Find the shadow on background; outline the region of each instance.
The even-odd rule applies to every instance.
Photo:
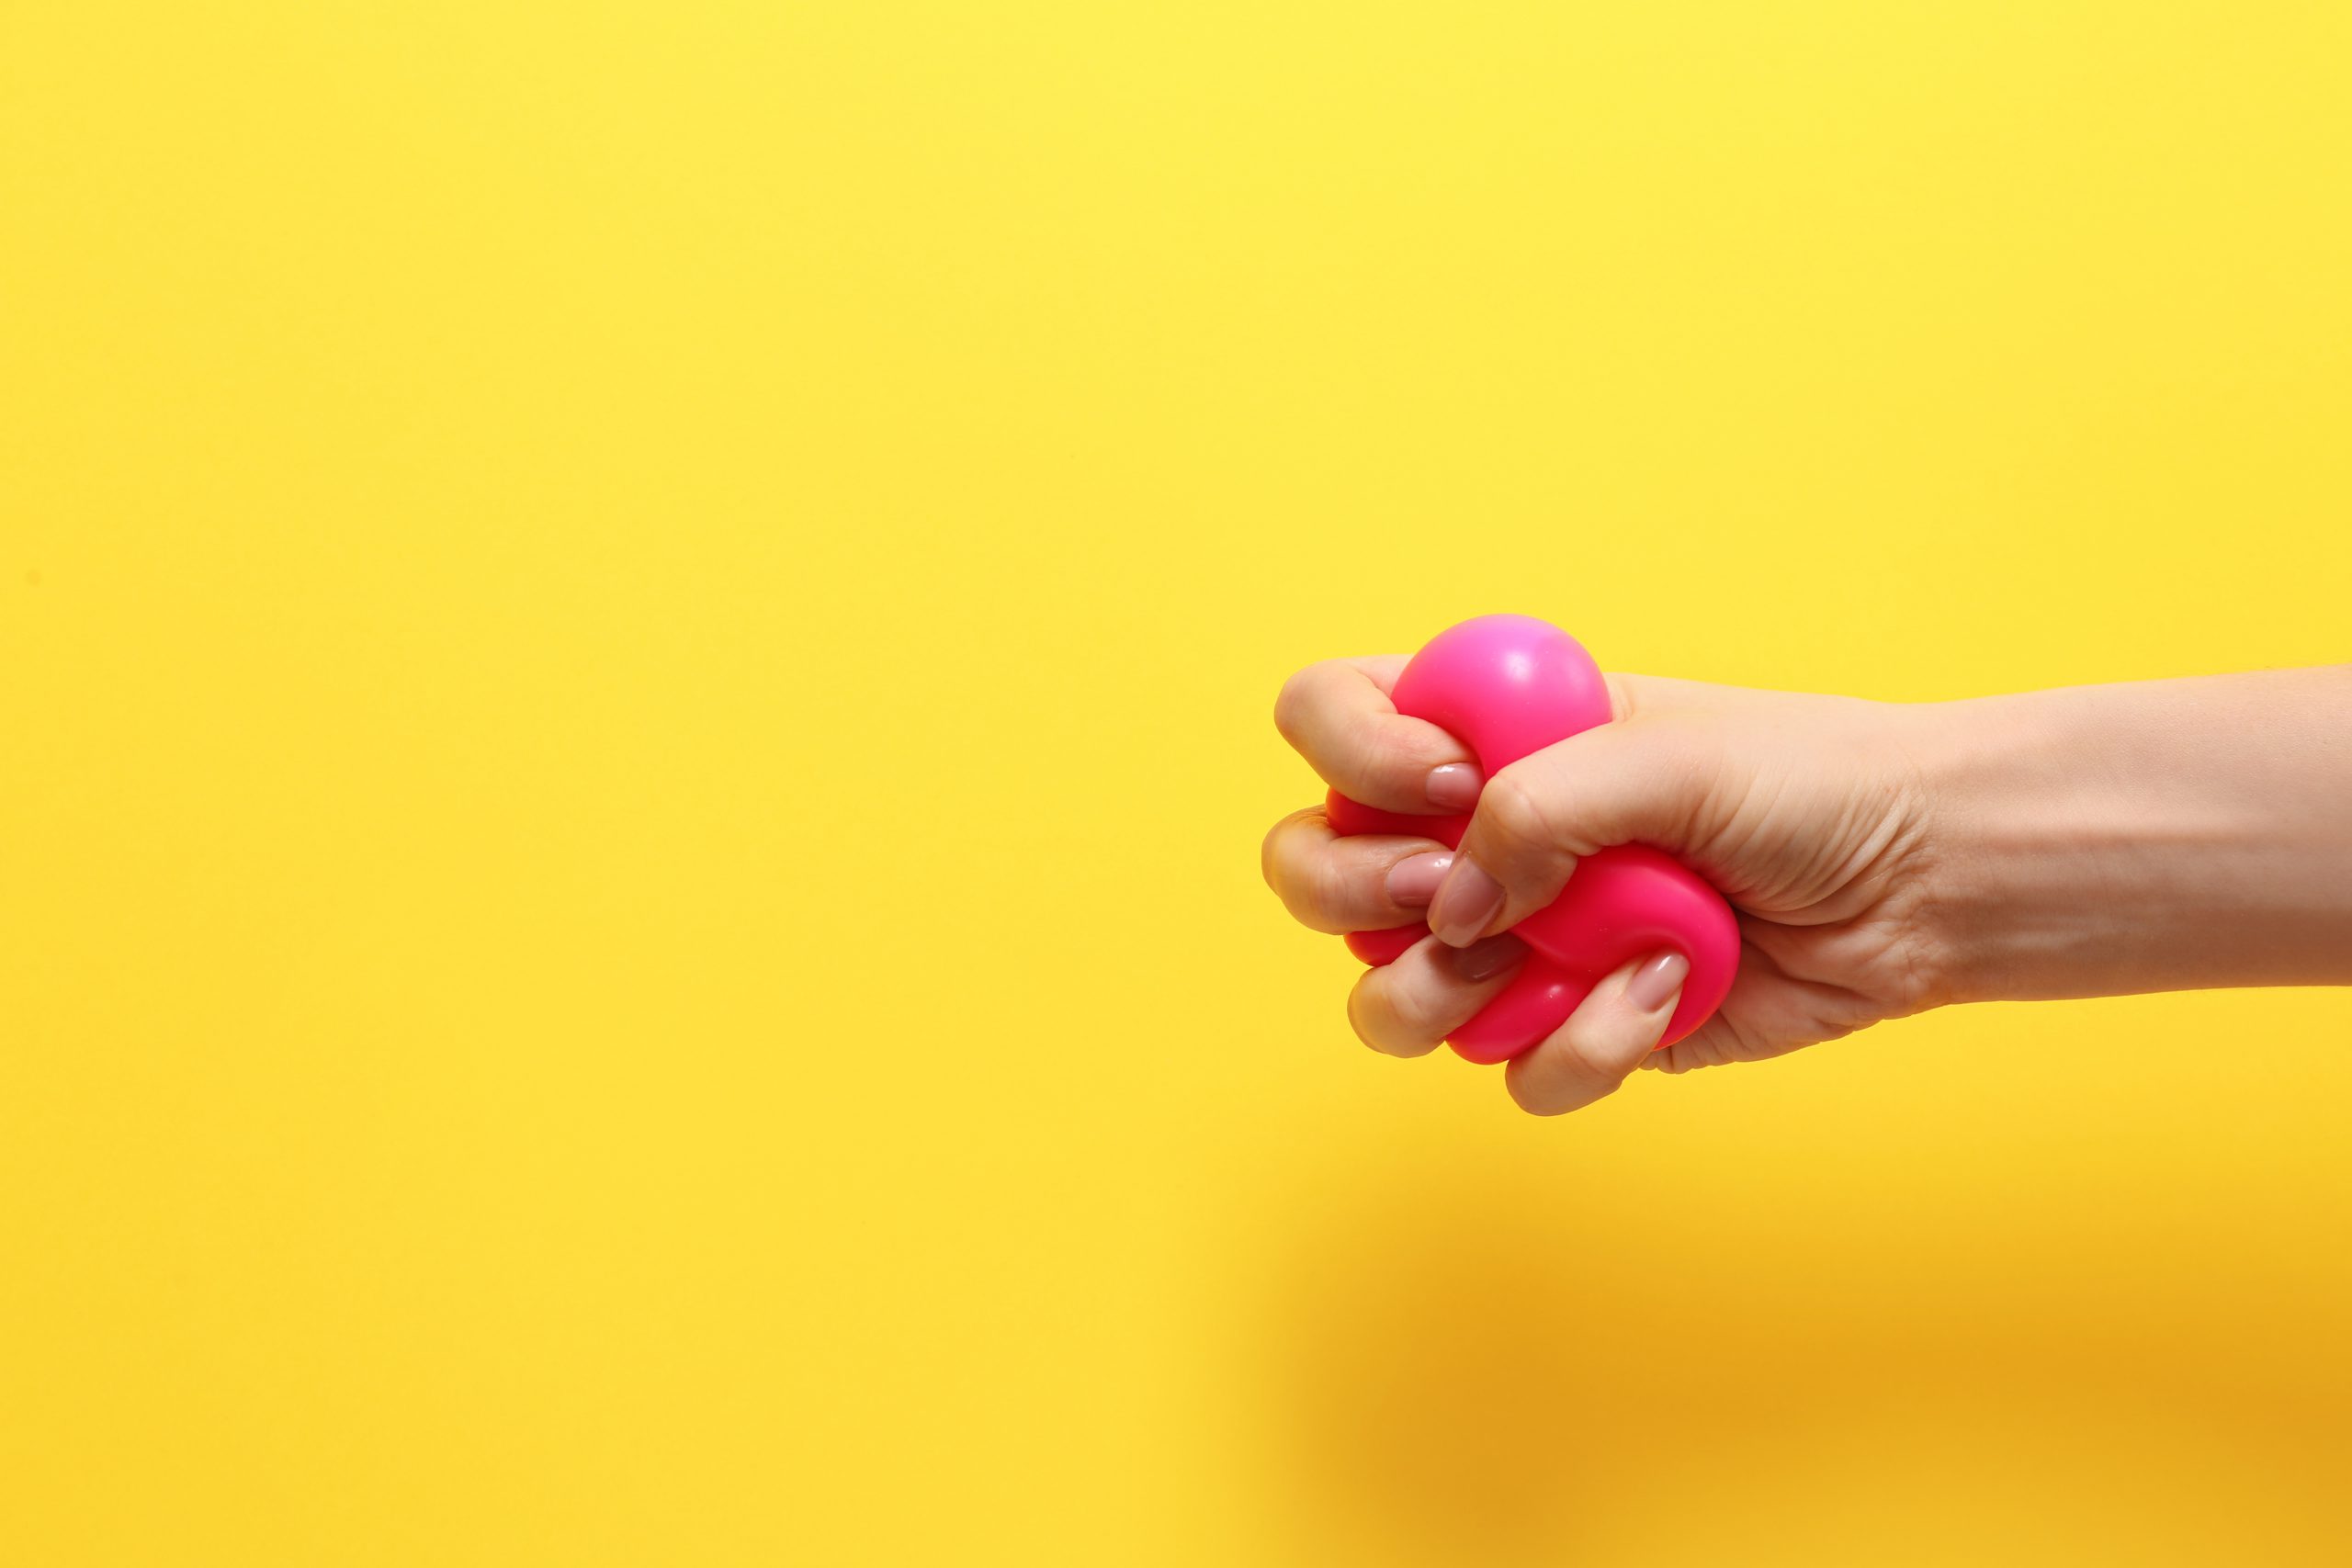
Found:
[[[2162,1301],[2129,1280],[2086,1294],[2078,1280],[2052,1292],[1980,1256],[1943,1256],[1928,1228],[1892,1233],[1866,1255],[1804,1257],[1724,1217],[1644,1201],[1597,1203],[1564,1165],[1450,1171],[1400,1160],[1383,1178],[1301,1208],[1267,1277],[1261,1352],[1278,1527],[1319,1560],[1412,1562],[1980,1562],[2021,1542],[2071,1560],[2339,1562],[2351,1537],[2336,1479],[2348,1454],[2340,1422],[2352,1391],[2306,1378],[2289,1340],[2244,1332],[2245,1300],[2222,1292],[2219,1312]]]

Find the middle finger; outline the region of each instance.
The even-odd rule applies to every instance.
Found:
[[[1435,840],[1389,835],[1337,835],[1321,807],[1285,817],[1268,835],[1261,856],[1264,877],[1295,919],[1314,930],[1335,934],[1386,929],[1417,923],[1452,862],[1452,852]]]

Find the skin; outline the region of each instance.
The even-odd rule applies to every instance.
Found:
[[[1739,976],[1718,1015],[1668,1050],[1655,1051],[1679,989],[1677,964],[1645,960],[1602,982],[1555,1034],[1507,1066],[1508,1092],[1531,1113],[1557,1114],[1604,1098],[1639,1066],[1672,1072],[1770,1057],[1942,1004],[2230,986],[2352,983],[2352,666],[2071,689],[1936,705],[1894,705],[1626,675],[1608,680],[1616,722],[1572,738],[1481,781],[1470,755],[1441,728],[1397,714],[1388,697],[1404,657],[1327,660],[1294,675],[1276,702],[1276,727],[1327,783],[1365,804],[1421,815],[1476,807],[1457,855],[1431,839],[1335,836],[1319,806],[1286,816],[1265,839],[1266,881],[1299,921],[1332,933],[1430,922],[1434,932],[1394,964],[1364,972],[1348,1000],[1350,1023],[1369,1046],[1393,1055],[1426,1055],[1503,988],[1525,953],[1508,928],[1556,896],[1581,856],[1621,842],[1646,842],[1676,853],[1726,895],[1737,912],[1743,945]]]

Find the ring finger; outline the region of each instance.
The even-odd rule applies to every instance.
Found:
[[[1495,998],[1516,974],[1529,951],[1520,939],[1504,932],[1459,950],[1426,936],[1391,964],[1367,970],[1358,981],[1348,1001],[1349,1019],[1359,1037],[1374,1050],[1396,1056],[1417,1056],[1428,1054]]]
[[[1321,807],[1295,813],[1278,823],[1264,841],[1261,863],[1266,880],[1295,919],[1312,929],[1333,934],[1381,930],[1417,923],[1452,862],[1451,852],[1436,840],[1402,836],[1336,834]]]

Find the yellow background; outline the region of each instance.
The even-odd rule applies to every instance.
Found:
[[[1405,649],[1468,613],[1546,614],[1618,668],[1901,698],[2343,658],[2352,568],[2352,27],[2340,5],[513,4],[14,4],[0,22],[0,1561],[27,1565],[910,1562],[2342,1562],[2350,1551],[2352,996],[2221,994],[1937,1014],[1775,1065],[1656,1080],[1563,1123],[1520,1118],[1489,1071],[1372,1057],[1343,1026],[1344,953],[1286,922],[1257,880],[1261,829],[1313,791],[1267,721],[1279,679],[1318,656]]]

